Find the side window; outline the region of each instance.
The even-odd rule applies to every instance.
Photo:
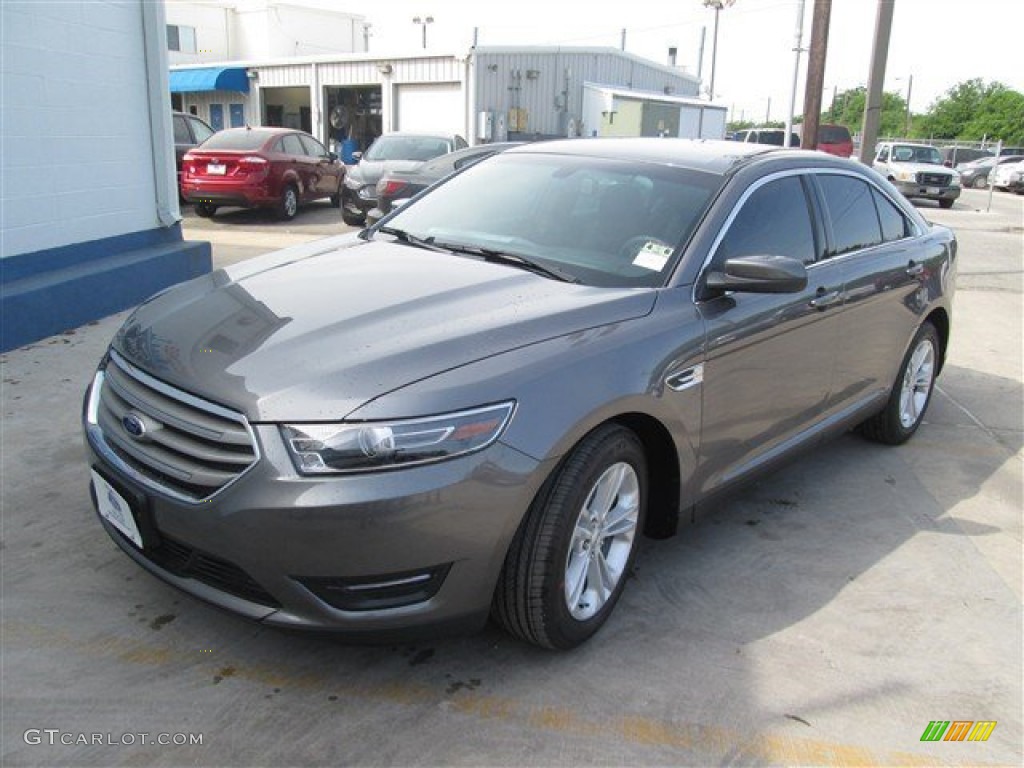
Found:
[[[302,135],[298,135],[307,155],[318,158],[323,158],[327,157],[327,150],[317,140],[310,136]]]
[[[810,211],[802,183],[798,177],[787,177],[770,182],[759,188],[748,198],[730,226],[715,255],[714,262],[719,265],[729,258],[756,255],[780,255],[797,259],[806,264],[815,262],[816,248]]]
[[[869,185],[862,180],[847,176],[833,175],[821,175],[817,177],[825,200],[825,206],[831,220],[834,240],[833,248],[827,255],[832,256],[876,245],[882,240],[878,214],[874,205]]]
[[[882,148],[879,152],[877,156],[877,161],[882,162],[888,162],[889,158],[889,149],[887,146]]]
[[[173,119],[173,124],[174,140],[175,144],[191,144],[191,138],[189,134],[188,127],[185,122],[185,118],[174,114]]]
[[[194,119],[190,119],[190,122],[196,143],[199,144],[203,143],[206,139],[213,135],[213,131],[209,128],[200,120]]]
[[[908,236],[910,230],[905,216],[896,206],[877,190],[872,187],[872,193],[881,225],[883,240],[887,242],[901,239]]]
[[[286,134],[282,139],[283,152],[286,154],[302,156],[306,154],[297,134]]]

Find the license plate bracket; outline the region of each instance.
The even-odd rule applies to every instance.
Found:
[[[91,467],[92,487],[97,510],[101,517],[122,534],[137,548],[146,550],[159,546],[159,535],[153,521],[147,497],[131,491],[95,467]]]

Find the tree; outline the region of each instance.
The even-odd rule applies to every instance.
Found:
[[[866,87],[858,87],[838,93],[830,109],[821,115],[821,122],[844,124],[853,135],[862,129],[867,94]],[[906,115],[906,102],[900,94],[891,92],[884,92],[879,127],[879,136],[901,136],[905,133]]]
[[[958,84],[951,88],[930,107],[928,113],[920,118],[915,126],[915,135],[926,138],[959,139],[967,141],[994,140],[1002,139],[1006,144],[1024,144],[1024,95],[998,82],[986,83],[978,77]]]

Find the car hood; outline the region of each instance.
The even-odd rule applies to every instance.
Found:
[[[251,421],[337,420],[377,397],[421,379],[522,346],[649,314],[656,298],[653,290],[595,288],[556,281],[508,266],[392,243],[361,242],[283,264],[270,258],[266,269],[251,269],[237,280],[220,270],[159,295],[137,309],[116,336],[113,347],[130,362],[165,382],[204,398],[242,411]],[[487,393],[482,397],[515,397],[509,393]]]
[[[928,163],[904,162],[892,163],[889,167],[894,172],[900,171],[914,173],[925,173],[936,174],[947,173],[955,177],[959,175],[957,170],[945,166]]]
[[[385,172],[408,172],[418,169],[423,165],[423,161],[405,160],[371,161],[361,160],[355,167],[349,171],[349,177],[353,180],[365,184],[375,184]]]

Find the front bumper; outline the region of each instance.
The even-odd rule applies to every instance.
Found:
[[[920,184],[913,182],[895,180],[891,183],[907,198],[919,198],[935,200],[947,199],[954,200],[961,195],[962,186],[939,186]]]
[[[91,466],[118,490],[131,507],[146,542],[141,550],[100,516],[109,535],[134,560],[161,579],[193,595],[235,613],[271,625],[303,629],[327,630],[356,638],[387,638],[425,631],[478,628],[484,623],[509,542],[550,468],[499,442],[483,451],[444,462],[398,470],[310,478],[297,474],[276,425],[252,425],[260,448],[260,460],[235,481],[206,500],[194,503],[172,498],[132,471],[89,419],[86,408],[86,440]]]
[[[355,217],[364,218],[370,210],[376,207],[377,203],[377,199],[375,193],[375,187],[365,187],[358,191],[343,185],[341,199],[341,205],[344,211]],[[365,196],[373,194],[372,198]]]

